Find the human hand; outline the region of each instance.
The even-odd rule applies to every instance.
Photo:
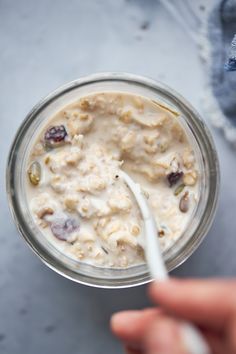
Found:
[[[180,324],[182,319],[190,322],[199,328],[209,344],[213,354],[236,354],[236,281],[216,280],[170,280],[165,282],[155,282],[150,285],[149,290],[149,294],[154,303],[159,304],[161,308],[153,308],[136,311],[126,311],[115,314],[111,320],[111,327],[114,334],[121,339],[125,346],[127,353],[132,354],[189,354],[184,345],[181,338]]]

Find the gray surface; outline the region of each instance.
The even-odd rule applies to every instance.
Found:
[[[22,1],[0,0],[0,147],[0,226],[0,354],[47,354],[83,353],[88,354],[121,353],[121,347],[110,334],[108,326],[109,316],[115,311],[126,308],[140,308],[147,304],[146,291],[145,287],[119,291],[97,290],[78,285],[64,279],[47,268],[36,258],[18,235],[9,214],[5,194],[4,174],[6,157],[12,140],[17,128],[28,111],[46,93],[67,81],[89,73],[112,70],[125,71],[146,75],[163,81],[175,88],[201,110],[199,98],[204,86],[204,77],[195,47],[184,32],[173,23],[170,17],[154,0],[138,1],[111,0],[103,1],[47,1]],[[236,245],[235,238],[236,220],[235,216],[236,202],[235,178],[236,174],[235,152],[231,151],[220,135],[214,133],[220,157],[222,173],[222,190],[218,212],[213,226],[209,234],[197,252],[173,274],[180,276],[203,276],[236,275]],[[184,43],[179,51],[178,43]]]

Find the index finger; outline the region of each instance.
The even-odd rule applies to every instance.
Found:
[[[175,315],[184,319],[195,322],[197,325],[209,327],[213,329],[222,329],[225,325],[236,313],[236,282],[228,280],[172,280],[174,279],[164,282],[155,282],[150,285],[149,293],[154,302],[159,304],[165,311],[172,315]]]

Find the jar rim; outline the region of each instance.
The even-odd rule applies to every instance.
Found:
[[[61,264],[42,248],[32,235],[27,231],[27,227],[22,219],[22,215],[15,191],[15,165],[17,161],[17,153],[23,138],[34,120],[44,108],[49,106],[53,102],[67,93],[84,86],[104,82],[124,82],[133,85],[138,85],[161,95],[170,100],[173,105],[178,107],[184,115],[190,120],[194,128],[195,138],[199,141],[204,152],[204,158],[208,165],[209,181],[209,189],[207,205],[207,210],[199,227],[198,233],[185,244],[185,248],[177,255],[173,259],[167,263],[168,270],[172,270],[184,262],[195,250],[203,240],[211,225],[215,214],[218,200],[220,178],[219,165],[217,154],[213,140],[208,129],[198,113],[189,102],[174,90],[163,83],[144,77],[128,73],[110,72],[105,72],[91,75],[78,79],[72,81],[56,89],[36,104],[23,121],[16,134],[12,144],[8,158],[6,173],[6,183],[8,199],[11,212],[20,233],[29,245],[45,264],[58,273],[74,281],[91,286],[107,288],[125,288],[144,284],[151,281],[148,271],[136,277],[125,279],[116,279],[116,281],[100,279],[74,272]]]

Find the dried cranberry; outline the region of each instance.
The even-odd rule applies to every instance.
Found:
[[[183,172],[182,171],[178,171],[176,172],[172,172],[167,175],[168,183],[169,181],[169,186],[171,187],[177,183],[183,175]]]
[[[70,218],[66,219],[60,218],[56,219],[51,223],[51,230],[54,236],[59,239],[62,240],[67,240],[72,232],[78,230],[79,226],[79,224],[77,220]]]
[[[54,126],[48,129],[45,133],[44,138],[46,145],[52,147],[58,145],[62,142],[65,141],[66,135],[67,137],[67,132],[63,124],[59,126]]]

